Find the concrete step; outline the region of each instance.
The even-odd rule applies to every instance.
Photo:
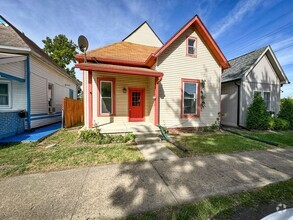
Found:
[[[149,144],[160,143],[161,141],[160,137],[139,137],[135,139],[135,141],[138,145]]]
[[[132,133],[137,137],[135,138],[143,138],[156,137],[160,137],[161,135],[162,134],[158,131],[153,131],[155,132],[136,132]]]

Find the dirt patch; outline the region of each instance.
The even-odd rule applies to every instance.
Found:
[[[3,165],[1,166],[0,167],[0,176],[1,176],[7,171],[16,167],[18,166],[12,165]]]

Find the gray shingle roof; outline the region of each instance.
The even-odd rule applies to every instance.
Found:
[[[4,24],[0,23],[0,34],[1,32],[0,39],[0,45],[7,46],[23,48],[29,48],[28,46],[22,39],[13,29],[12,27],[3,25]]]
[[[240,56],[229,61],[228,61],[231,67],[227,69],[224,70],[222,76],[222,82],[227,82],[236,80],[241,79],[246,72],[256,61],[260,56],[268,47],[269,46],[265,46],[265,47],[259,49]]]

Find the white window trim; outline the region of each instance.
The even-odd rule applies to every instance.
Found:
[[[8,105],[0,105],[0,109],[8,109],[12,107],[12,94],[11,85],[11,81],[4,80],[0,80],[0,83],[3,84],[8,84]]]
[[[182,105],[183,109],[182,108],[183,114],[184,115],[197,115],[198,113],[198,90],[197,92],[198,88],[198,83],[194,82],[190,82],[187,81],[183,82],[183,101]],[[185,106],[184,103],[185,98],[184,97],[185,85],[186,83],[190,83],[195,84],[196,91],[195,96],[194,98],[187,98],[190,99],[194,99],[196,100],[195,105],[195,109],[196,109],[195,113],[184,113]]]
[[[100,96],[100,101],[99,99],[100,105],[100,115],[112,115],[113,113],[113,103],[114,105],[113,100],[113,83],[112,81],[102,80],[100,82],[100,92],[99,90]],[[102,110],[102,97],[103,99],[101,91],[102,89],[102,82],[110,82],[111,84],[111,98],[110,96],[111,100],[111,112],[109,113],[103,113]],[[109,98],[108,96],[107,98]]]

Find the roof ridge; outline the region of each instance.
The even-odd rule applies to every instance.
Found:
[[[269,47],[271,45],[267,45],[258,49],[256,49],[252,51],[248,52],[237,57],[233,58],[228,61],[229,62],[233,60],[237,59],[241,57],[243,57],[249,54],[256,52],[265,48]]]

